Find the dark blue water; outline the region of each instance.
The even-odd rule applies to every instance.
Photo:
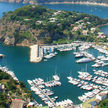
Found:
[[[99,6],[87,5],[72,4],[71,4],[45,4],[45,6],[47,6],[49,8],[59,10],[63,10],[61,9],[71,11],[82,12],[94,15],[98,16],[102,18],[107,18],[108,20],[108,7]]]
[[[106,34],[108,37],[108,26],[103,26],[102,28],[101,26],[101,31],[105,33],[103,34]]]
[[[12,11],[16,9],[22,7],[20,6],[24,6],[24,4],[11,3],[1,2],[0,5],[0,17],[2,17],[4,11],[5,12]]]
[[[14,71],[19,80],[21,80],[25,82],[28,88],[31,87],[27,84],[27,80],[29,79],[31,80],[38,77],[43,78],[45,81],[50,80],[51,80],[52,76],[53,75],[55,74],[55,70],[57,70],[56,73],[60,76],[62,84],[62,86],[53,88],[51,89],[54,91],[55,95],[59,96],[59,97],[58,101],[69,98],[70,99],[76,104],[80,103],[80,102],[77,97],[81,95],[85,92],[84,90],[80,90],[79,88],[68,83],[68,81],[66,77],[70,75],[70,72],[73,77],[77,77],[78,74],[77,71],[84,70],[86,69],[86,64],[77,64],[76,65],[75,60],[73,53],[72,55],[73,51],[66,52],[62,53],[60,53],[55,57],[51,59],[50,59],[46,62],[43,61],[39,63],[30,63],[29,60],[29,53],[30,49],[26,47],[16,47],[0,45],[0,53],[2,53],[6,55],[6,57],[0,61],[0,63],[2,66],[6,66],[10,69]],[[48,7],[53,9],[57,9],[74,10],[91,14],[97,15],[104,18],[108,18],[108,13],[107,15],[108,7],[95,6],[77,5],[69,5],[65,4],[67,5],[45,5]],[[0,16],[2,16],[2,13],[5,12],[12,11],[20,7],[24,5],[22,4],[18,4],[12,3],[14,4],[6,3],[0,3]],[[99,54],[100,53],[93,49],[91,49],[88,51],[96,56],[99,55]],[[87,70],[92,74],[93,74],[91,66],[92,62],[87,64]],[[35,99],[39,102],[40,102],[40,98],[39,98],[35,95],[34,94]],[[107,71],[108,69],[106,66],[103,70]],[[101,12],[102,10],[102,14]]]

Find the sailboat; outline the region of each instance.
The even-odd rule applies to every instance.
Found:
[[[60,79],[56,72],[57,69],[55,67],[55,75],[53,75],[53,79],[57,81],[61,80]]]
[[[72,78],[71,75],[72,77],[72,70],[71,70],[68,77],[66,78],[69,80],[73,79]]]
[[[87,71],[87,63],[86,65],[86,72],[82,71],[78,71],[79,75],[78,76],[79,78],[85,80],[89,80],[87,81],[91,80],[92,76],[93,75],[90,75]]]

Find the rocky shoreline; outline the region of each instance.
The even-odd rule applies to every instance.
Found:
[[[19,8],[17,11],[16,11],[5,14],[0,20],[0,42],[4,43],[5,45],[22,46],[30,46],[36,44],[49,44],[66,43],[67,40],[80,40],[85,39],[85,41],[99,41],[99,39],[96,40],[97,34],[97,28],[93,28],[93,27],[102,25],[108,23],[108,19],[102,19],[98,17],[91,15],[84,14],[80,13],[75,13],[66,11],[56,11],[42,7],[38,5],[34,6],[30,5]],[[68,22],[64,19],[69,19]],[[39,15],[41,11],[41,15],[39,17]],[[89,25],[91,25],[90,29],[89,27]],[[26,14],[25,13],[24,9],[25,11],[26,9]],[[90,30],[93,29],[94,29],[94,31]],[[89,35],[89,39],[88,37],[87,35]],[[90,32],[88,32],[89,29]],[[63,15],[68,15],[66,16]],[[86,31],[85,29],[86,26]],[[73,13],[73,17],[72,15]],[[43,18],[44,16],[44,20]],[[70,18],[71,16],[71,20]],[[80,16],[80,20],[79,18]],[[78,31],[79,29],[79,33]]]

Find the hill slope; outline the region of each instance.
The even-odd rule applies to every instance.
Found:
[[[104,19],[100,19],[100,18],[95,16],[82,13],[71,12],[65,11],[58,11],[49,9],[45,7],[33,5],[29,5],[18,9],[13,12],[4,13],[4,15],[0,21],[0,41],[6,44],[7,45],[18,45],[25,46],[35,44],[44,44],[55,43],[53,42],[60,40],[58,39],[67,40],[75,40],[94,41],[100,40],[96,38],[98,34],[99,30],[99,28],[95,28],[94,32],[92,34],[91,28],[93,28],[99,25],[105,24],[108,23],[108,20]]]
[[[5,72],[0,69],[0,108],[10,108],[13,98],[14,99],[18,100],[16,99],[23,100],[25,104],[25,105],[29,103],[29,102],[33,100],[32,94],[30,90],[29,92],[25,85],[22,81],[18,81],[14,79],[13,78],[13,77],[9,75],[9,74]]]

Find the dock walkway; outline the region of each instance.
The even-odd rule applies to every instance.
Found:
[[[43,91],[39,86],[34,83],[35,87],[39,89],[43,95],[45,95],[54,106],[55,108],[56,106],[56,105],[54,101],[44,92]]]

